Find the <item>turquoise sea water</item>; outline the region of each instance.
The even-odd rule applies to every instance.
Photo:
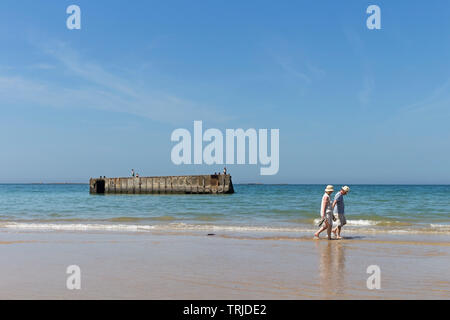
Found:
[[[102,230],[142,232],[150,230],[183,230],[283,232],[314,231],[319,217],[320,202],[325,185],[235,185],[236,194],[228,195],[89,195],[89,185],[85,185],[0,185],[0,229],[75,230]],[[439,233],[450,234],[450,185],[426,185],[351,185],[351,192],[345,197],[346,215],[348,222],[347,231],[352,232]]]

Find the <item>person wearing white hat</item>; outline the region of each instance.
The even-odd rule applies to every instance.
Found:
[[[319,224],[320,229],[315,233],[314,238],[315,239],[319,239],[319,234],[325,230],[327,230],[328,240],[331,240],[331,235],[333,218],[331,201],[330,196],[333,193],[334,189],[333,185],[329,185],[325,188],[325,192],[322,198],[320,214],[321,214],[321,221]]]
[[[342,239],[341,234],[340,236],[342,227],[346,224],[346,219],[344,209],[345,209],[344,202],[344,195],[346,195],[350,190],[351,189],[347,186],[343,186],[339,192],[336,195],[333,202],[332,206],[335,218],[337,219],[337,225],[332,231],[335,235],[336,239]]]

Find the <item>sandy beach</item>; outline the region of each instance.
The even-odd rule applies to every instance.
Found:
[[[447,236],[361,235],[340,241],[314,240],[308,235],[277,237],[248,234],[217,234],[209,237],[204,233],[129,233],[2,231],[0,235],[0,299],[450,299],[450,244]],[[70,265],[78,265],[81,270],[81,290],[68,290],[66,286],[66,268]],[[365,284],[369,276],[366,272],[368,265],[379,265],[381,272],[381,289],[369,290]]]
[[[422,1],[105,1],[0,1],[0,38],[4,44],[0,54],[0,300],[113,300],[114,308],[100,307],[115,312],[121,300],[158,300],[144,305],[144,316],[156,316],[148,305],[165,305],[162,311],[175,311],[173,318],[193,319],[212,315],[174,307],[181,299],[180,306],[201,305],[199,300],[235,300],[240,312],[217,313],[218,317],[252,319],[278,317],[291,304],[297,318],[307,313],[298,305],[310,304],[317,315],[325,309],[313,300],[326,300],[330,316],[360,315],[347,300],[408,300],[416,305],[395,308],[400,313],[417,309],[416,300],[450,300],[450,40],[450,0]],[[264,314],[256,313],[254,306],[263,300],[290,300]],[[52,306],[47,313],[62,315],[88,309],[68,307],[58,313]],[[255,300],[249,312],[242,300]],[[28,308],[31,312],[42,313],[40,308]],[[123,308],[125,317],[134,308]],[[18,312],[17,301],[9,302]]]

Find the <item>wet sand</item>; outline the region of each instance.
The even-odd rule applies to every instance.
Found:
[[[58,232],[0,232],[0,299],[7,299],[450,299],[450,244],[447,237],[362,236],[340,241],[313,240],[307,235],[296,237],[279,237],[229,234],[209,236],[205,234]],[[66,286],[66,268],[70,265],[78,265],[81,269],[81,290],[68,290]],[[378,265],[381,270],[381,289],[369,290],[365,284],[370,275],[365,272],[369,265]]]

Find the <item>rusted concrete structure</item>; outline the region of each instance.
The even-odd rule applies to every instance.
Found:
[[[151,177],[135,177],[113,178],[90,178],[90,193],[93,194],[227,194],[234,193],[234,190],[230,174],[220,175],[175,176]]]

